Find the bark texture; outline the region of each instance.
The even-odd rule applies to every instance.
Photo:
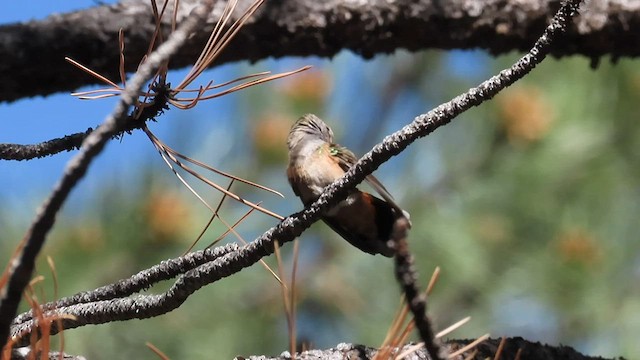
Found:
[[[348,49],[366,58],[400,49],[415,51],[426,49],[484,49],[493,54],[529,49],[560,5],[559,0],[373,0],[365,1],[343,0],[268,0],[226,49],[215,64],[242,60],[255,61],[271,57],[296,56],[312,56],[331,57],[343,49]],[[43,20],[0,26],[0,78],[0,101],[12,101],[22,98],[73,90],[83,85],[94,84],[95,80],[64,61],[64,56],[69,56],[113,80],[118,79],[118,31],[123,28],[126,39],[126,69],[132,72],[147,50],[154,28],[152,12],[148,1],[126,0],[116,5],[100,6],[76,12],[51,16]],[[640,0],[587,0],[565,36],[555,44],[551,54],[558,56],[581,54],[597,62],[603,55],[636,57],[640,52]],[[171,60],[170,68],[181,68],[193,63],[224,4],[218,4],[209,21],[209,25],[193,36],[189,44]],[[179,20],[190,12],[198,0],[181,0]],[[165,16],[165,24],[169,22],[170,16]],[[240,0],[245,7],[248,0]]]
[[[554,347],[536,342],[532,342],[516,337],[505,339],[504,347],[500,351],[500,359],[554,360],[607,360],[604,358],[584,355],[569,347],[563,346]],[[325,350],[310,350],[296,354],[296,359],[303,360],[342,360],[347,359],[360,360],[373,359],[378,349],[376,349],[360,345],[341,343],[334,348]],[[488,339],[474,348],[478,352],[474,354],[472,350],[450,359],[455,360],[477,360],[494,359],[498,350],[501,339]],[[288,351],[278,356],[271,357],[262,355],[245,357],[239,356],[234,359],[241,360],[291,360]],[[451,352],[456,351],[474,340],[448,340],[445,345]],[[422,347],[417,351],[405,357],[406,360],[432,360]],[[412,347],[412,345],[406,345],[395,354],[400,354]]]

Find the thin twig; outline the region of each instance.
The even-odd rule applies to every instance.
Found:
[[[183,254],[184,255],[192,251],[195,246],[204,235],[212,223],[215,218],[217,217],[227,195],[224,193],[216,208],[213,212],[207,223],[196,238],[195,240]],[[227,191],[231,191],[230,190],[235,180],[233,178],[227,187]]]
[[[479,344],[483,342],[488,339],[489,339],[490,335],[489,334],[485,334],[472,342],[454,352],[449,355],[449,358],[452,359],[462,354],[467,351],[471,350]]]
[[[252,213],[256,209],[250,208],[244,215],[237,220],[234,224],[227,228],[227,230],[216,238],[216,239],[206,246],[206,248],[211,248],[223,239],[234,229]],[[261,205],[261,201],[256,204]]]
[[[162,360],[170,360],[170,358],[154,345],[152,344],[153,343],[147,342],[144,344]]]
[[[413,257],[409,250],[407,242],[407,237],[409,224],[407,219],[403,217],[399,217],[394,225],[393,239],[396,247],[395,265],[396,277],[402,288],[406,298],[407,305],[413,314],[414,322],[426,349],[432,360],[444,360],[446,357],[444,351],[436,337],[430,320],[427,314],[426,296],[420,291],[417,285],[417,274],[413,266]]]

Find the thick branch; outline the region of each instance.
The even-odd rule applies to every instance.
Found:
[[[172,279],[189,271],[203,264],[217,259],[229,253],[238,251],[239,247],[235,244],[229,244],[212,249],[208,249],[190,253],[178,258],[165,261],[148,269],[146,269],[126,279],[89,291],[80,292],[70,297],[64,298],[58,300],[41,306],[43,310],[58,308],[79,304],[83,304],[126,297],[147,289],[162,281]],[[12,325],[20,324],[33,319],[33,312],[30,310],[14,318]]]
[[[521,338],[507,338],[499,357],[501,359],[556,360],[607,360],[599,357],[586,356],[567,346],[560,346],[556,347],[528,341]],[[305,360],[359,359],[373,359],[379,350],[361,345],[342,343],[333,348],[324,350],[309,350],[297,354],[296,359]],[[496,355],[501,339],[488,339],[474,348],[477,352],[474,356],[473,351],[468,351],[452,360],[469,359],[474,360],[497,359]],[[410,360],[433,360],[423,347],[403,359]],[[238,359],[255,360],[288,360],[292,358],[287,354],[271,357],[262,355],[260,356],[238,357]],[[472,340],[449,340],[445,342],[447,348],[452,352],[463,347],[472,342]],[[395,353],[400,354],[414,346],[409,343]]]
[[[445,0],[399,0],[393,1],[371,0],[367,2],[336,0],[325,1],[307,0],[268,1],[253,20],[249,22],[220,57],[217,63],[242,60],[254,61],[271,57],[316,55],[330,58],[341,50],[348,49],[366,58],[400,49],[463,49],[480,48],[496,54],[517,50],[524,51],[534,42],[559,5],[559,0]],[[118,79],[118,29],[123,28],[126,35],[127,69],[132,72],[147,49],[155,25],[147,2],[134,0],[110,6],[102,6],[72,13],[52,16],[41,21],[0,26],[0,77],[0,101],[12,101],[20,98],[71,90],[97,81],[63,61],[68,55],[111,79]],[[568,34],[554,46],[551,53],[558,56],[580,54],[596,59],[608,53],[615,57],[640,55],[640,2],[630,0],[610,1],[591,0],[587,3],[581,15],[568,29]],[[212,26],[203,28],[170,64],[171,68],[181,68],[192,64]],[[182,0],[180,15],[186,16],[196,0]],[[214,24],[215,17],[207,22]]]
[[[603,358],[586,356],[567,346],[552,346],[535,343],[519,338],[507,338],[500,354],[500,359],[517,359],[520,352],[520,359],[537,360],[608,360]],[[368,359],[374,359],[378,349],[368,347],[361,345],[342,343],[333,348],[322,350],[309,350],[296,354],[296,359],[303,360]],[[474,348],[478,351],[474,356],[472,351],[468,351],[453,360],[463,359],[476,360],[495,359],[501,339],[488,339]],[[291,356],[286,352],[281,355],[272,357],[262,355],[245,357],[239,356],[235,359],[258,360],[291,360]],[[403,358],[406,360],[432,360],[423,347]],[[13,352],[12,360],[22,360],[31,359],[30,348],[21,348]],[[447,340],[446,345],[450,350],[454,351],[469,344],[472,340]],[[84,357],[64,354],[63,360],[84,360]],[[412,348],[414,344],[408,344],[396,350],[396,354],[402,353]],[[60,358],[58,352],[50,352],[48,359],[55,360]],[[110,358],[114,357],[114,352],[103,355]]]

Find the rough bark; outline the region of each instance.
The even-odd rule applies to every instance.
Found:
[[[561,346],[554,347],[536,342],[531,342],[516,336],[515,338],[507,338],[500,353],[499,359],[555,360],[606,360],[603,358],[584,355],[569,347]],[[342,343],[331,349],[321,350],[311,350],[303,352],[297,354],[296,359],[303,360],[340,360],[347,359],[358,360],[373,359],[378,349],[376,349],[360,345]],[[468,359],[477,360],[494,359],[502,339],[489,339],[475,347],[477,353],[473,354],[473,349],[451,359],[456,360]],[[234,359],[241,360],[291,360],[288,351],[278,356],[271,357],[262,355],[245,357],[239,356]],[[446,342],[447,348],[453,352],[472,342],[474,340],[450,340]],[[421,349],[403,359],[409,360],[432,360],[422,347]],[[395,354],[400,354],[413,346],[407,344]]]
[[[334,0],[268,0],[214,64],[243,60],[255,61],[271,57],[316,55],[330,58],[343,49],[348,49],[366,58],[400,49],[415,51],[425,49],[484,49],[493,54],[526,50],[532,45],[559,6],[559,0],[404,0],[388,1],[380,0],[358,1]],[[0,76],[3,80],[0,86],[0,101],[12,101],[20,98],[71,90],[97,81],[64,61],[65,56],[71,57],[114,80],[118,78],[118,29],[124,29],[126,37],[126,68],[131,72],[145,53],[154,28],[154,22],[148,1],[126,0],[116,5],[100,6],[72,13],[51,16],[43,20],[0,26]],[[580,15],[551,52],[555,56],[581,54],[597,61],[601,56],[609,54],[615,59],[622,56],[639,56],[640,45],[640,2],[631,0],[590,0],[584,5]],[[172,59],[170,66],[174,68],[186,67],[193,62],[211,27],[195,35],[181,53]],[[186,16],[197,0],[182,0],[179,14]],[[219,4],[208,23],[214,24],[223,4]]]
[[[520,352],[520,359],[535,360],[607,360],[603,358],[584,355],[567,346],[559,346],[555,347],[535,342],[531,342],[518,337],[505,339],[503,347],[500,351],[500,359],[517,359],[518,352]],[[303,360],[360,360],[373,359],[379,349],[354,344],[340,343],[335,348],[325,349],[308,350],[296,354],[296,359]],[[488,339],[474,348],[478,352],[472,356],[473,350],[464,352],[463,354],[451,359],[479,360],[494,359],[500,345],[501,339]],[[290,352],[284,352],[278,356],[236,356],[237,360],[291,360]],[[451,352],[459,349],[472,342],[472,340],[448,340],[445,345]],[[403,358],[407,360],[431,360],[424,347]],[[22,360],[29,359],[30,353],[29,348],[21,348],[13,352],[12,360]],[[84,360],[84,357],[64,354],[63,360]],[[395,350],[395,354],[399,354],[412,348],[414,344],[408,344],[400,349]],[[60,353],[53,352],[49,354],[49,359],[54,360],[59,359]],[[105,356],[113,356],[113,354],[105,354]]]

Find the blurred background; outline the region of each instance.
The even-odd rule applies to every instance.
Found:
[[[410,241],[423,287],[437,265],[443,269],[428,308],[439,329],[469,315],[473,320],[450,337],[473,338],[489,332],[493,337],[520,336],[532,341],[569,345],[588,355],[640,357],[636,339],[640,329],[640,132],[637,122],[637,100],[640,95],[640,71],[633,61],[622,59],[616,65],[604,60],[596,70],[590,68],[588,59],[577,57],[547,60],[528,76],[484,105],[471,110],[384,164],[375,174],[413,217]],[[310,64],[314,69],[295,76],[202,103],[191,111],[170,110],[149,128],[169,146],[217,168],[282,191],[284,198],[236,184],[232,190],[284,216],[303,208],[290,189],[284,173],[287,164],[286,137],[291,124],[304,113],[316,113],[333,127],[338,142],[361,154],[411,120],[510,65],[520,54],[494,58],[480,51],[428,51],[416,53],[398,52],[366,61],[346,51],[331,60],[303,58],[225,65],[203,74],[200,84],[213,79],[218,83],[261,70],[284,71]],[[41,284],[47,301],[55,297],[46,255],[55,261],[59,281],[58,296],[67,296],[115,281],[166,259],[181,255],[201,231],[211,214],[172,174],[144,134],[139,131],[109,144],[69,199],[44,249],[37,271],[47,279]],[[97,359],[116,352],[123,358],[156,358],[143,344],[151,341],[172,359],[231,358],[236,355],[277,354],[288,349],[288,334],[279,284],[258,264],[197,292],[180,308],[159,318],[86,327],[65,332],[65,351]],[[359,252],[319,222],[301,236],[298,277],[298,339],[320,349],[343,342],[380,346],[400,299],[391,260]],[[114,100],[81,101],[65,94],[1,104],[0,142],[32,144],[97,126],[113,108]],[[5,264],[41,203],[74,153],[67,153],[29,162],[0,162],[0,263]],[[36,1],[37,6],[8,9],[0,18],[3,24],[94,5],[86,1],[62,3]],[[278,222],[274,219],[254,212],[236,231],[248,242]],[[232,224],[248,209],[227,199],[220,215]],[[225,226],[216,220],[196,248],[203,248],[226,230]],[[222,196],[192,179],[191,183],[214,205]],[[285,266],[290,270],[292,245],[284,246]],[[187,71],[175,71],[168,81],[178,82]],[[225,187],[229,181],[211,174],[210,178]],[[169,283],[148,290],[154,294],[165,290]],[[232,234],[223,241],[238,241]],[[275,268],[275,258],[266,259]]]

